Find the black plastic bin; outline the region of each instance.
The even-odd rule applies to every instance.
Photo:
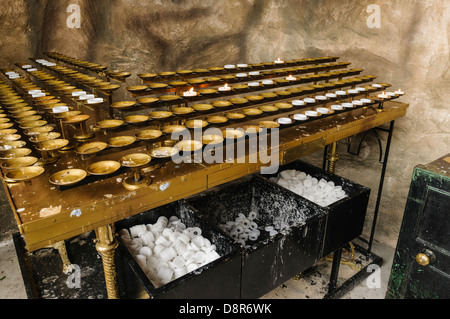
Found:
[[[118,262],[119,288],[124,298],[130,298],[175,299],[183,298],[190,299],[217,299],[221,298],[230,299],[240,298],[241,265],[241,248],[234,241],[217,231],[195,215],[192,209],[178,201],[123,220],[116,223],[116,230],[129,229],[134,225],[147,224],[154,224],[160,216],[170,217],[177,216],[188,227],[199,227],[202,231],[202,236],[208,239],[212,244],[216,245],[216,250],[221,257],[206,265],[197,269],[162,286],[156,287],[144,272],[123,242],[119,238]]]
[[[296,161],[280,167],[278,174],[285,170],[293,170],[293,169],[307,173],[319,180],[323,178],[328,181],[332,181],[336,185],[340,185],[347,194],[346,197],[328,206],[322,207],[291,191],[286,189],[292,196],[307,201],[313,206],[326,212],[327,217],[326,230],[323,244],[322,257],[326,256],[350,242],[362,234],[370,193],[370,189],[349,180],[328,172],[302,161]],[[277,183],[268,180],[275,176],[263,175],[269,182],[280,187]]]
[[[187,203],[195,209],[200,216],[217,226],[222,225],[226,221],[233,221],[240,213],[246,216],[251,212],[256,212],[258,216],[256,222],[260,229],[260,236],[243,250],[242,255],[241,299],[258,298],[269,292],[278,286],[316,263],[320,257],[321,253],[325,223],[325,211],[298,197],[293,195],[288,191],[276,185],[257,175],[251,175],[235,181],[219,186],[194,197],[186,199]],[[283,225],[288,227],[275,235],[264,230],[264,226]],[[221,229],[225,235],[229,233]]]

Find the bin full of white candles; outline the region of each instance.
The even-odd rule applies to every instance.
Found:
[[[270,182],[289,191],[292,195],[309,202],[317,207],[321,207],[326,215],[327,226],[325,233],[322,255],[326,256],[340,247],[342,243],[348,242],[361,235],[363,228],[365,218],[370,194],[370,189],[347,179],[331,173],[307,163],[300,161],[296,161],[280,167],[278,174],[264,176]]]
[[[191,198],[186,199],[187,204],[195,209],[198,216],[217,226],[220,231],[231,238],[242,247],[242,265],[241,298],[258,298],[309,267],[317,261],[321,252],[325,212],[321,207],[315,207],[310,203],[298,198],[288,191],[258,175],[252,175],[211,189]]]
[[[197,219],[188,207],[177,202],[130,218],[119,223],[119,234],[121,250],[129,267],[137,276],[142,286],[129,285],[128,280],[124,279],[122,284],[132,286],[127,290],[143,288],[151,298],[164,298],[183,297],[187,298],[210,297],[214,295],[218,297],[235,297],[239,295],[240,263],[239,246],[231,240],[216,232],[202,221]],[[217,275],[213,279],[211,274],[221,270],[233,278],[224,283],[223,276]],[[212,287],[208,288],[202,287],[207,283],[212,286],[217,285],[222,287],[223,291],[211,291]],[[224,258],[228,262],[223,262]]]

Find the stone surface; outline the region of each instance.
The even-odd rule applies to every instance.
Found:
[[[342,61],[352,62],[352,67],[362,67],[366,74],[378,75],[381,82],[388,82],[408,93],[402,100],[411,104],[407,116],[397,122],[392,147],[376,239],[395,247],[409,187],[413,167],[420,163],[428,163],[448,152],[450,143],[450,112],[446,102],[450,98],[449,45],[449,30],[450,2],[443,0],[369,0],[362,1],[250,0],[244,1],[204,0],[200,1],[172,0],[139,1],[135,0],[60,1],[42,0],[1,0],[2,10],[0,14],[1,47],[0,66],[5,67],[14,63],[26,61],[28,57],[43,57],[42,52],[52,50],[80,58],[106,64],[111,68],[131,71],[135,74],[128,80],[130,84],[138,83],[137,73],[153,72],[247,62],[272,61],[279,57],[286,59],[330,55],[340,56]],[[353,157],[342,163],[341,173],[370,181],[369,186],[378,178],[378,167],[372,157],[377,154],[377,146],[371,136],[364,149],[365,160]],[[66,10],[70,4],[78,4],[81,9],[81,29],[69,29],[66,21],[71,13]],[[368,28],[373,12],[367,9],[374,4],[380,7],[380,28]]]

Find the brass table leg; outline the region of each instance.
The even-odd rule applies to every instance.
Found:
[[[334,173],[335,171],[335,167],[336,163],[339,158],[339,156],[337,148],[337,142],[333,142],[329,147],[329,148],[327,156],[328,164],[327,171],[331,173]]]
[[[58,250],[60,256],[63,263],[63,273],[68,274],[72,272],[73,270],[73,266],[68,257],[65,243],[63,240],[52,245],[51,247]]]
[[[106,225],[108,226],[103,226],[96,229],[96,249],[101,255],[102,259],[105,278],[106,287],[107,289],[108,299],[119,299],[119,296],[117,280],[117,276],[115,264],[115,250],[118,245],[118,243],[114,236],[113,225]]]

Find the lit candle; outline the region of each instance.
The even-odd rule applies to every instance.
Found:
[[[287,78],[286,76],[286,80],[290,81],[294,81],[298,79],[297,78],[291,75],[290,74]]]
[[[389,96],[383,92],[383,93],[378,95],[378,98],[385,99],[389,98]]]
[[[404,95],[405,93],[400,89],[394,92],[396,93],[394,94],[399,95]]]
[[[183,92],[183,96],[186,97],[198,96],[197,95],[198,93],[194,91],[194,88],[192,88],[188,91]]]
[[[273,62],[276,64],[282,64],[285,62],[283,61],[279,58],[275,61]]]
[[[232,88],[227,85],[229,84],[225,84],[223,87],[219,87],[219,89],[217,90],[222,91],[230,91],[231,89]]]

